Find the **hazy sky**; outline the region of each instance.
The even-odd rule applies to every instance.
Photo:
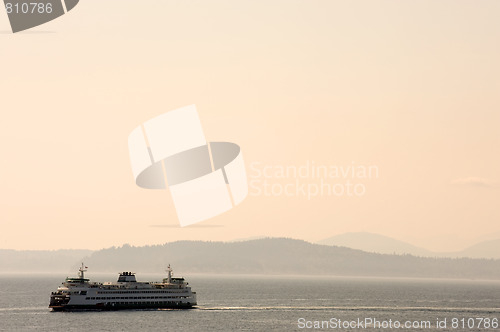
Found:
[[[500,238],[500,35],[500,1],[455,1],[213,0],[151,1],[83,0],[72,12],[54,21],[21,34],[11,34],[6,13],[0,10],[0,159],[0,248],[30,249],[87,248],[94,249],[127,243],[135,245],[156,244],[179,240],[227,240],[257,236],[284,236],[314,241],[345,232],[369,231],[393,237],[434,250],[459,250],[481,239]],[[241,205],[224,214],[192,227],[180,228],[169,192],[140,189],[134,184],[126,142],[130,131],[145,121],[169,110],[196,103],[206,136],[211,141],[228,141],[240,144],[250,178],[262,182],[254,168],[299,167],[308,164],[343,167],[376,165],[378,177],[351,179],[365,188],[363,196],[325,195],[309,199],[302,195],[250,195]],[[265,179],[276,186],[319,183],[318,178],[280,178],[275,176]],[[325,182],[345,184],[346,179],[327,178]]]

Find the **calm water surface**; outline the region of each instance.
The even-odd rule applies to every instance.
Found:
[[[372,330],[387,331],[396,329],[374,327],[370,325],[365,328],[333,328],[323,325],[323,329],[300,329],[299,319],[305,322],[338,320],[345,321],[363,321],[368,318],[383,322],[430,321],[431,328],[410,328],[406,331],[500,331],[492,326],[488,329],[484,326],[485,318],[491,321],[500,320],[500,282],[476,281],[393,279],[319,277],[189,276],[188,281],[198,295],[198,308],[191,310],[153,310],[143,311],[135,310],[111,312],[72,312],[68,313],[52,312],[48,309],[49,295],[63,280],[65,276],[29,275],[0,275],[0,331],[271,331],[355,331]],[[88,275],[94,281],[114,281],[115,275]],[[162,275],[138,275],[138,281],[161,280]],[[447,321],[446,328],[436,328],[436,320]],[[459,320],[457,328],[451,327],[454,318]],[[472,328],[461,328],[462,320]]]

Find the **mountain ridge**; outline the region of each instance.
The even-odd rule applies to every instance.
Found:
[[[344,246],[348,248],[362,250],[368,252],[387,254],[398,254],[402,255],[407,254],[424,257],[442,257],[457,258],[464,257],[473,258],[500,259],[500,239],[496,239],[479,242],[460,251],[450,252],[438,252],[419,247],[403,241],[379,234],[367,232],[350,232],[333,236],[316,242],[317,244]]]
[[[137,247],[126,245],[101,250],[93,253],[85,260],[85,264],[100,272],[111,272],[130,270],[145,272],[154,272],[163,271],[170,263],[175,269],[184,273],[247,274],[306,275],[360,276],[375,277],[393,277],[491,279],[500,280],[500,260],[460,258],[426,258],[409,255],[393,255],[370,253],[348,248],[316,244],[305,241],[285,238],[268,238],[241,242],[177,241],[160,245]]]
[[[76,250],[49,251],[37,252],[19,252],[11,250],[0,250],[0,272],[27,271],[73,271],[83,261],[94,272],[134,271],[144,273],[163,271],[170,264],[181,273],[280,275],[320,275],[343,276],[433,278],[482,279],[500,280],[500,260],[490,259],[420,257],[407,254],[403,255],[370,253],[350,248],[317,244],[301,240],[286,238],[266,238],[236,242],[200,241],[178,241],[155,245],[133,246],[126,244],[96,251]]]

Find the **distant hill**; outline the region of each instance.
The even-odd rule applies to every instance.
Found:
[[[435,252],[401,241],[385,236],[377,234],[365,232],[358,232],[356,233],[346,233],[334,236],[317,242],[319,244],[339,246],[362,250],[368,252],[387,254],[407,254],[424,257],[443,257],[458,258],[462,257],[494,259],[500,259],[500,239],[481,242],[461,251],[455,252]]]
[[[93,271],[100,272],[133,271],[138,272],[162,272],[169,263],[180,273],[261,274],[312,275],[362,276],[407,277],[462,278],[500,279],[500,260],[435,258],[425,258],[408,255],[389,255],[370,253],[343,247],[329,246],[309,243],[301,240],[269,238],[242,242],[218,242],[182,241],[153,246],[135,247],[128,245],[100,250],[93,253],[84,263]]]
[[[254,237],[241,238],[237,238],[230,241],[228,242],[242,242],[246,241],[262,239],[267,238],[266,236],[252,236]]]
[[[484,234],[478,238],[478,241],[482,242],[485,241],[495,240],[500,239],[500,231],[496,231],[498,232],[490,232],[486,234]]]
[[[321,241],[316,242],[319,244],[339,246],[362,250],[368,252],[372,252],[384,254],[409,254],[417,256],[433,257],[436,254],[431,251],[385,236],[377,234],[365,232],[354,232],[352,233],[346,233],[330,237]]]
[[[500,238],[495,240],[491,240],[482,242],[474,245],[466,249],[455,254],[455,256],[460,257],[482,258],[485,257],[500,259]]]
[[[72,270],[72,267],[77,266],[79,261],[94,252],[90,250],[68,250],[46,251],[24,251],[0,249],[0,272],[66,272]]]

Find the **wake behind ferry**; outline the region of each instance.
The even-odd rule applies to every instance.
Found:
[[[82,263],[77,278],[67,278],[57,290],[51,294],[49,307],[54,311],[87,310],[109,310],[132,309],[157,309],[161,308],[188,309],[196,305],[196,292],[192,291],[188,283],[182,278],[174,278],[172,269],[169,264],[167,271],[167,277],[161,282],[140,282],[136,281],[135,273],[125,272],[120,273],[117,282],[108,282],[102,283],[92,282],[84,277],[87,267]]]

